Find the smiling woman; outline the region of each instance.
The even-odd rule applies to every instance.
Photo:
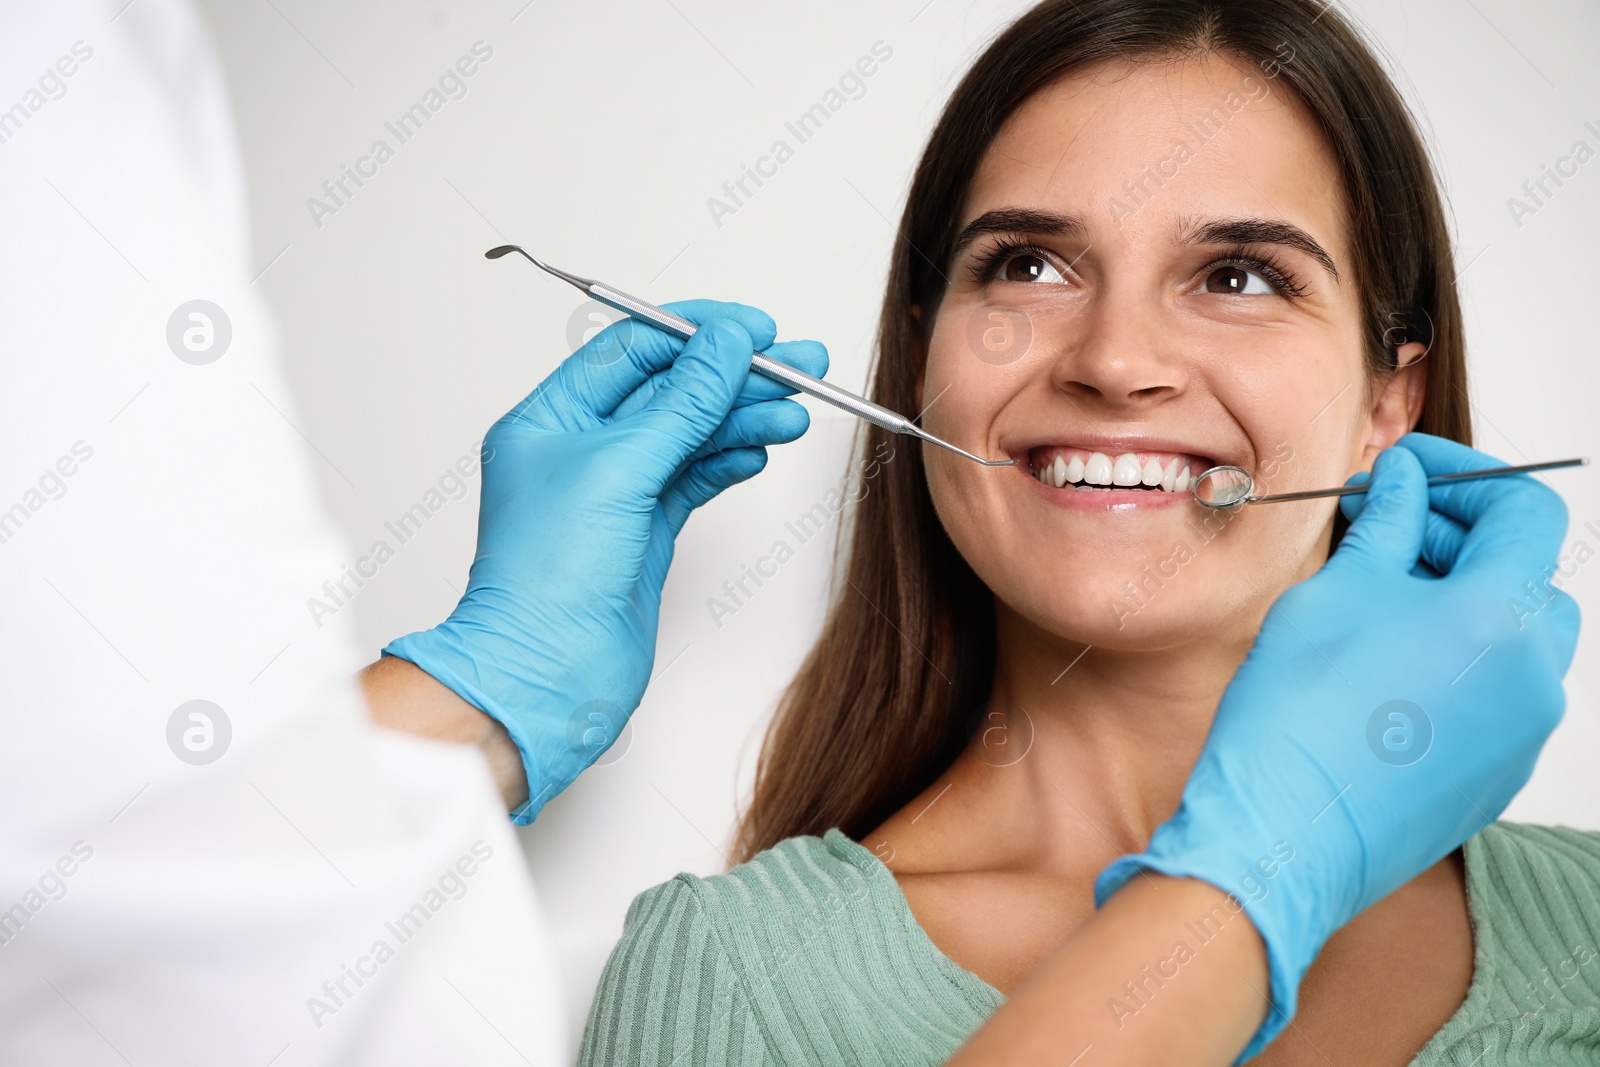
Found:
[[[1199,538],[1189,480],[1212,464],[1238,465],[1281,492],[1340,484],[1411,430],[1469,441],[1463,338],[1446,220],[1428,156],[1404,103],[1359,35],[1321,0],[1052,0],[1033,9],[989,46],[955,91],[919,162],[895,246],[881,320],[873,399],[895,410],[923,412],[926,429],[979,454],[1010,454],[1015,467],[987,469],[935,450],[904,450],[857,509],[840,591],[817,643],[777,709],[736,846],[742,866],[710,880],[684,875],[639,897],[600,987],[584,1044],[583,1063],[941,1063],[1017,988],[1095,916],[1095,876],[1173,817],[1227,688],[1280,594],[1322,569],[1345,526],[1328,499],[1221,517]],[[1465,1061],[1577,1064],[1600,1048],[1600,986],[1569,984],[1559,997],[1531,996],[1541,971],[1600,939],[1600,837],[1496,824],[1374,904],[1332,936],[1306,976],[1294,1029],[1265,1047],[1259,1062],[1396,1064]],[[1175,999],[1168,985],[1221,954],[1231,909],[1204,906],[1179,945],[1163,945],[1105,1003],[1114,1029],[1150,1024],[1143,1008]],[[1280,873],[1317,862],[1280,840],[1246,873],[1265,900]],[[868,429],[862,448],[881,447],[886,433]],[[1003,323],[1002,351],[986,338]]]

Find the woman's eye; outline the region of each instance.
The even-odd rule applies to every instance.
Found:
[[[1207,292],[1234,295],[1271,295],[1276,292],[1275,288],[1258,273],[1238,266],[1222,266],[1213,271],[1206,280],[1206,288]]]
[[[1064,279],[1047,258],[1034,253],[1019,253],[1010,257],[1002,264],[999,274],[1000,280],[1015,282],[1064,282]]]

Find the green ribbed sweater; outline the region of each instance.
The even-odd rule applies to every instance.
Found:
[[[793,837],[725,874],[704,879],[685,873],[636,897],[628,912],[623,935],[603,972],[580,1050],[579,1067],[658,1065],[932,1065],[944,1062],[1005,998],[1001,993],[942,954],[917,923],[892,873],[873,854],[835,829],[820,837]],[[1475,942],[1475,970],[1465,1002],[1416,1057],[1412,1066],[1600,1065],[1600,833],[1501,822],[1491,825],[1464,845],[1468,901]]]

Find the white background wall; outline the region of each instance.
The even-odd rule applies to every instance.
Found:
[[[830,346],[833,380],[861,390],[893,231],[915,158],[943,100],[976,52],[1025,2],[811,0],[784,6],[703,0],[202,0],[229,75],[251,185],[259,282],[279,316],[297,426],[321,458],[322,492],[358,555],[569,351],[572,322],[587,323],[578,295],[519,260],[484,261],[484,249],[507,240],[658,302],[697,295],[738,300],[769,310],[784,336],[814,336]],[[1435,147],[1455,215],[1479,446],[1514,462],[1600,452],[1593,248],[1600,247],[1600,160],[1590,162],[1535,214],[1515,224],[1506,201],[1581,139],[1600,151],[1600,9],[1590,0],[1365,0],[1352,6],[1384,46]],[[655,681],[618,758],[589,772],[522,834],[568,969],[574,1035],[631,897],[680,870],[717,871],[769,710],[821,624],[832,540],[814,539],[734,617],[716,626],[705,601],[844,476],[852,422],[813,403],[813,429],[801,443],[776,450],[767,471],[690,520],[667,587]],[[477,483],[442,510],[347,606],[373,655],[389,638],[440,620],[456,601],[473,548]],[[1600,628],[1590,623],[1568,682],[1570,713],[1508,817],[1600,828]],[[760,155],[854,63],[881,39],[894,56],[746,205],[717,225],[705,202]],[[384,129],[480,39],[494,54],[441,111],[335,214],[315,222],[306,201],[389,132]],[[1574,515],[1570,538],[1600,552],[1600,476],[1593,470],[1553,476]],[[1567,584],[1592,619],[1600,615],[1600,564],[1587,565]]]

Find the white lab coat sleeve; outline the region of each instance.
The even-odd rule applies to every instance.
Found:
[[[305,438],[256,287],[239,158],[220,73],[199,17],[179,0],[55,0],[5,5],[0,31],[0,511],[0,1064],[549,1064],[569,1057],[552,958],[524,861],[477,752],[380,731],[368,723],[351,675],[361,666],[341,611],[313,613],[307,604],[361,558],[321,510],[316,472],[334,468]],[[224,311],[191,319],[173,312],[199,298]],[[333,476],[359,487],[367,473],[346,458]]]

